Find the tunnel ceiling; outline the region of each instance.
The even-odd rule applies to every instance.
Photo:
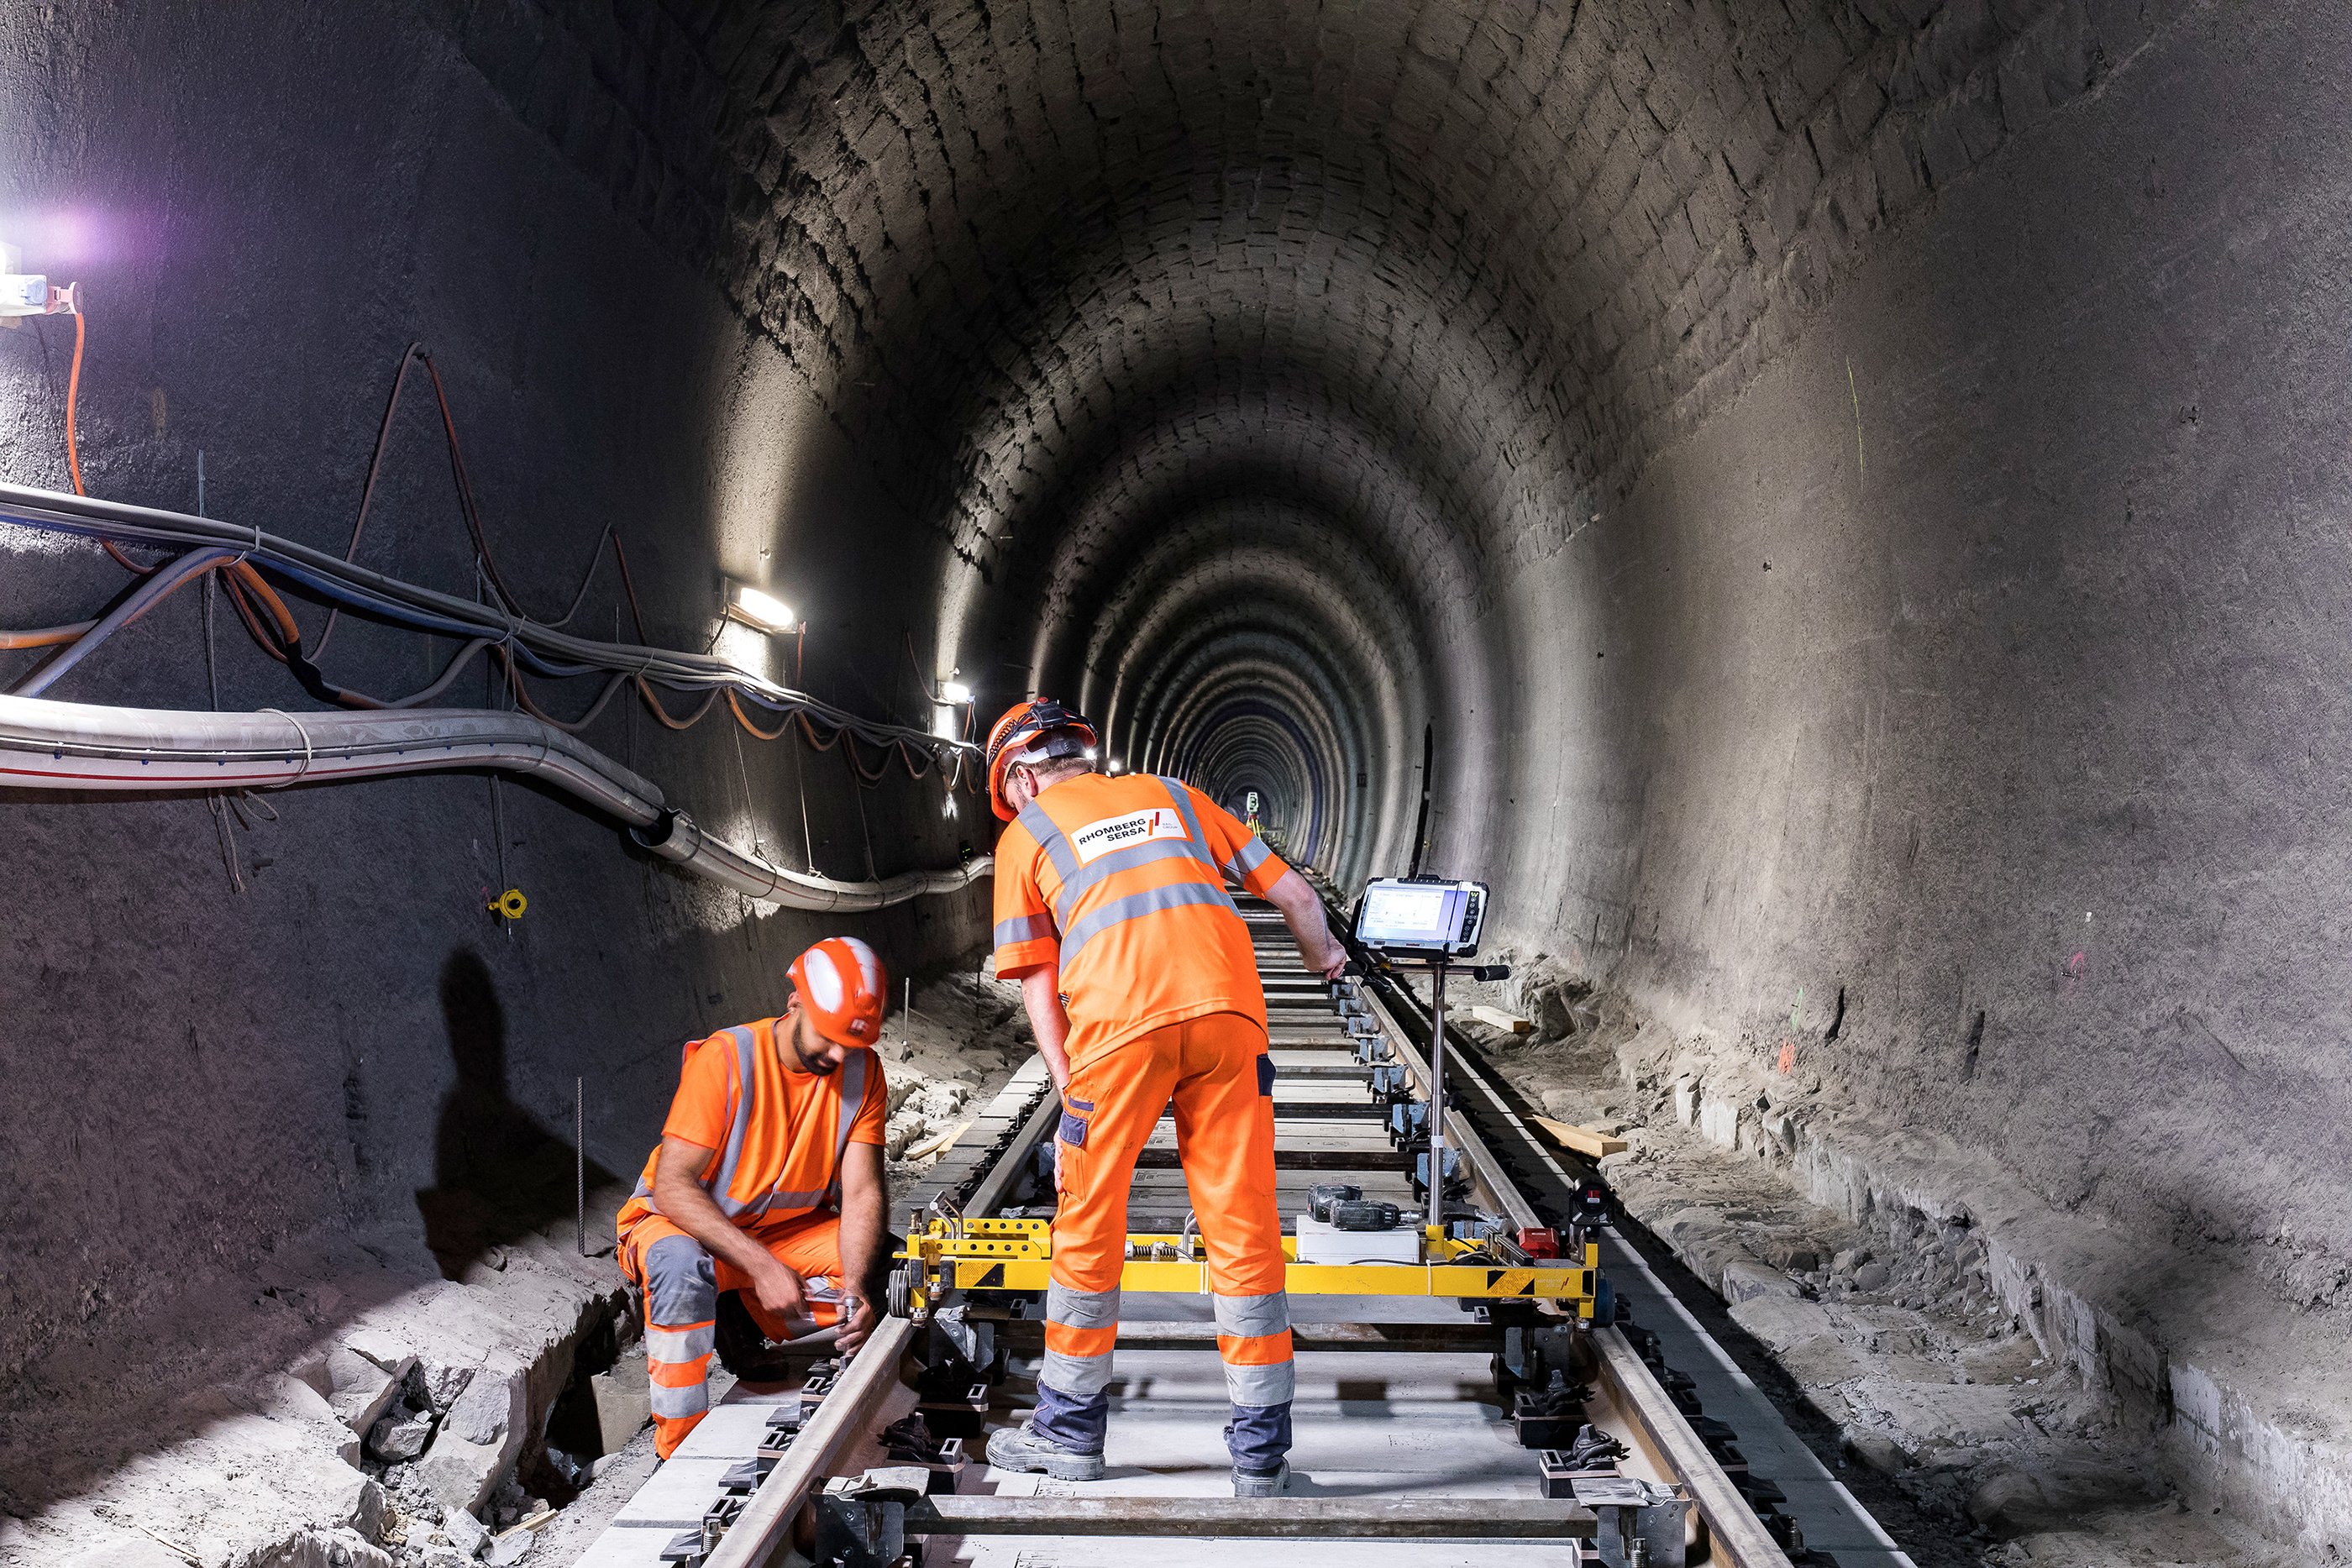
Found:
[[[1866,238],[1986,154],[2033,104],[2058,101],[2099,68],[2098,41],[2036,0],[1723,0],[1711,4],[1285,4],[1254,1],[604,6],[585,1],[544,11],[480,6],[458,41],[509,100],[656,235],[709,271],[782,347],[930,537],[911,542],[914,634],[935,628],[939,673],[961,667],[989,706],[1035,689],[1083,701],[1110,727],[1109,749],[1131,765],[1184,768],[1220,796],[1255,786],[1301,851],[1346,873],[1404,856],[1424,724],[1443,721],[1453,779],[1497,790],[1529,649],[1585,610],[1563,591],[1531,626],[1525,578],[1606,507],[1648,455],[1745,382],[1790,336]]]

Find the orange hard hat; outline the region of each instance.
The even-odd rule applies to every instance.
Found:
[[[1087,719],[1055,699],[1036,699],[1015,705],[999,719],[991,731],[986,749],[992,807],[998,819],[1010,821],[1016,815],[1004,796],[1004,779],[1014,760],[1044,760],[1021,755],[1027,742],[1049,732],[1070,730],[1082,738],[1046,754],[1050,757],[1088,754],[1098,743],[1097,732]]]
[[[887,989],[887,977],[877,956],[866,943],[855,937],[829,937],[819,942],[796,957],[788,972],[800,999],[810,1011],[818,1032],[832,1041],[852,1047],[870,1047],[878,1040]]]

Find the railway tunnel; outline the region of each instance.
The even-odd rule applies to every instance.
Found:
[[[537,1505],[607,1485],[592,1441],[556,1440],[632,1333],[603,1217],[658,1136],[684,1041],[783,1007],[792,956],[828,933],[864,936],[905,988],[891,1026],[945,1133],[1024,1059],[1013,1002],[984,973],[995,831],[975,744],[1009,704],[1058,696],[1096,721],[1106,769],[1181,776],[1349,903],[1370,878],[1429,873],[1487,886],[1485,952],[1512,976],[1455,993],[1492,1101],[1603,1137],[1624,1235],[1896,1543],[1917,1563],[2329,1562],[2352,1542],[2344,940],[2346,689],[2346,14],[2306,0],[1421,0],[1417,2],[431,0],[339,7],[131,3],[0,14],[2,700],[6,1264],[0,1266],[0,1562],[402,1563],[571,1560]],[[401,1512],[374,1422],[404,1411],[489,1453],[467,1528]],[[451,1413],[492,1368],[512,1409]]]

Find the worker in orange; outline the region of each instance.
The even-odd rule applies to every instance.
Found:
[[[877,1319],[868,1287],[884,1250],[887,1205],[883,1153],[888,1092],[876,1052],[887,986],[874,951],[857,938],[830,937],[804,951],[789,969],[794,992],[782,1016],[732,1027],[689,1045],[662,1138],[617,1221],[620,1267],[643,1293],[656,1454],[666,1460],[709,1410],[707,1375],[721,1321],[721,1297],[735,1291],[760,1335],[783,1342],[835,1326],[843,1354],[863,1343]]]
[[[994,726],[987,747],[993,810],[1008,822],[995,853],[995,953],[999,977],[1018,978],[1036,1040],[1063,1101],[1056,1145],[1058,1194],[1037,1409],[1024,1425],[992,1435],[987,1456],[997,1467],[1075,1480],[1101,1477],[1131,1176],[1139,1153],[1172,1100],[1179,1152],[1204,1247],[1232,1416],[1225,1431],[1236,1496],[1271,1496],[1287,1487],[1294,1374],[1274,1151],[1273,1064],[1252,938],[1224,885],[1228,880],[1278,906],[1308,967],[1336,978],[1346,963],[1312,888],[1221,807],[1181,781],[1147,775],[1105,777],[1093,767],[1098,737],[1087,719],[1054,701],[1017,705]]]

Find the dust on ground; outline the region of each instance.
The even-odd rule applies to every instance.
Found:
[[[1801,1400],[1836,1432],[1825,1461],[1869,1468],[1897,1489],[1935,1540],[1937,1560],[2000,1568],[2281,1568],[2296,1558],[2229,1518],[2191,1508],[2161,1479],[2150,1432],[2131,1423],[2109,1397],[2053,1361],[1991,1291],[1983,1241],[1969,1228],[1910,1208],[1877,1209],[1861,1225],[1804,1197],[1770,1161],[1704,1136],[1696,1105],[1679,1096],[1668,1032],[1628,1004],[1538,960],[1507,988],[1466,987],[1463,1002],[1486,1001],[1516,1010],[1537,1026],[1523,1035],[1466,1020],[1489,1065],[1548,1116],[1617,1134],[1630,1147],[1601,1163],[1625,1212],[1722,1299],[1731,1318],[1777,1361]]]
[[[653,1470],[641,1332],[609,1253],[614,1217],[630,1189],[625,1182],[589,1194],[590,1257],[580,1254],[571,1212],[487,1248],[455,1278],[446,1278],[421,1235],[322,1236],[312,1249],[281,1249],[268,1279],[195,1281],[188,1322],[259,1324],[207,1353],[207,1333],[188,1333],[185,1385],[126,1396],[95,1357],[72,1383],[58,1375],[35,1390],[36,1407],[0,1419],[0,1470],[69,1457],[88,1476],[0,1515],[0,1568],[471,1568],[572,1562]],[[877,1046],[889,1086],[888,1172],[897,1186],[929,1166],[1033,1050],[1016,986],[962,970],[918,985]],[[714,1396],[732,1381],[715,1368]]]

